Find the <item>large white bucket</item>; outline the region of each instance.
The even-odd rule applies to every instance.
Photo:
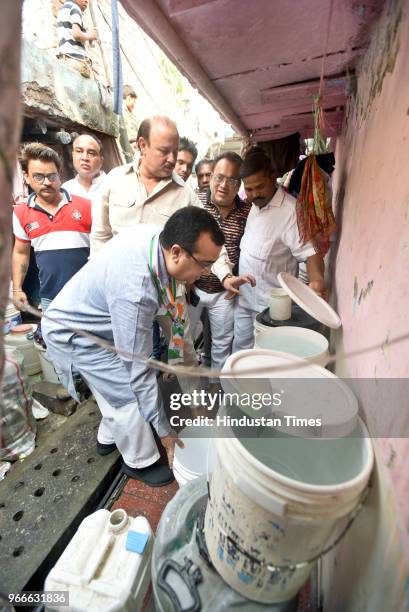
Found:
[[[373,449],[363,422],[357,417],[351,421],[355,426],[354,436],[335,438],[303,438],[270,429],[259,438],[219,438],[215,441],[217,456],[210,487],[210,496],[205,519],[205,537],[211,559],[216,569],[231,587],[249,599],[266,604],[285,602],[295,596],[309,576],[313,563],[302,563],[317,558],[336,531],[340,520],[356,509],[367,486],[373,465]],[[293,359],[298,368],[304,361],[267,351],[240,351],[226,365],[238,374],[242,356],[245,370],[252,361],[258,365],[272,365]],[[324,379],[335,376],[317,365],[306,365],[307,374],[314,378],[322,374]],[[345,398],[346,414],[352,407],[350,392],[345,385]],[[274,378],[285,377],[285,373],[275,372],[268,376]],[[344,392],[341,383],[337,392]]]
[[[143,609],[143,603],[150,583],[151,575],[150,567],[153,544],[153,535],[149,524],[145,517],[129,518],[124,510],[118,509],[111,513],[107,510],[99,510],[84,519],[67,547],[47,577],[44,588],[47,591],[69,591],[69,609],[78,612],[100,612],[106,610],[113,612],[136,612]],[[61,606],[56,599],[54,604],[47,604],[46,610],[62,610]]]
[[[272,328],[262,331],[255,336],[255,348],[259,348],[288,353],[305,359],[311,362],[325,367],[329,361],[328,341],[322,334],[306,328],[286,326]]]
[[[215,449],[210,438],[199,437],[201,429],[197,427],[187,427],[178,434],[186,447],[182,448],[176,446],[173,465],[173,470],[175,479],[181,487],[190,481],[208,473],[212,473],[215,460]]]

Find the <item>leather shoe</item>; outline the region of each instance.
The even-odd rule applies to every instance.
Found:
[[[97,453],[102,456],[108,455],[109,454],[118,449],[115,443],[107,444],[100,443],[97,439]]]
[[[150,486],[155,487],[165,486],[173,482],[174,478],[172,470],[167,466],[158,461],[150,466],[143,468],[133,468],[124,463],[122,467],[122,472],[133,479],[139,480]]]

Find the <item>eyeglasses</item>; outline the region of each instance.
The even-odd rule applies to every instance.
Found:
[[[220,174],[211,174],[216,184],[221,184],[224,180],[228,186],[231,187],[238,187],[240,184],[240,179],[238,178],[225,177],[224,175]]]
[[[208,270],[209,269],[213,266],[214,262],[206,262],[198,260],[189,250],[184,247],[182,247],[185,252],[204,270]]]
[[[35,173],[32,175],[34,180],[39,184],[43,184],[46,178],[50,182],[54,182],[60,178],[58,172],[54,172],[54,173],[45,174],[39,173]]]

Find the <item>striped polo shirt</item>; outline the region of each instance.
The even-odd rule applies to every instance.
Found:
[[[208,190],[205,197],[203,193],[198,195],[203,206],[217,221],[225,237],[225,245],[230,260],[233,265],[233,270],[237,270],[240,252],[239,245],[245,229],[247,218],[251,208],[251,204],[244,202],[237,196],[235,197],[234,206],[227,216],[222,218],[218,208],[210,201],[210,190]],[[212,273],[203,274],[195,284],[200,289],[208,293],[217,293],[223,291],[224,289],[217,276]]]
[[[83,60],[87,58],[84,43],[74,39],[72,31],[73,25],[77,24],[80,28],[82,32],[86,31],[84,24],[82,11],[78,5],[72,1],[66,0],[58,13],[57,22],[57,34],[59,42],[59,54],[69,56],[78,59]]]
[[[23,242],[29,242],[33,246],[39,271],[40,285],[40,298],[53,299],[76,272],[88,261],[89,251],[91,223],[91,204],[90,200],[76,196],[70,196],[66,190],[60,189],[63,197],[54,214],[47,211],[37,204],[35,194],[31,194],[27,202],[14,207],[13,214],[13,229],[16,240]]]

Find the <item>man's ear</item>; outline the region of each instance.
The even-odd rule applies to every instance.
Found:
[[[30,184],[29,181],[29,177],[27,173],[23,171],[23,177],[26,184],[28,185]]]
[[[182,254],[183,249],[177,244],[173,244],[170,250],[172,258],[174,261],[178,261]]]
[[[138,140],[138,146],[142,156],[147,147],[148,146],[146,141],[141,135]]]

